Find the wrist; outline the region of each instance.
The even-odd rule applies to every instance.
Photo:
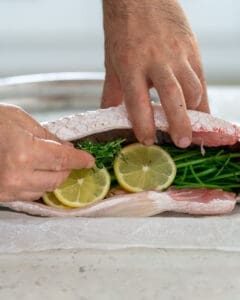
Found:
[[[182,10],[178,0],[103,0],[103,5],[104,15],[107,16],[117,18],[132,17],[139,13],[143,13],[145,16],[150,15],[156,15],[156,11],[159,15],[160,12],[164,13],[168,13],[174,11],[179,13],[179,9]]]
[[[178,31],[191,34],[191,30],[185,14],[178,0],[103,0],[104,29],[105,34],[118,32],[122,32],[125,35],[133,31],[138,32],[145,31],[146,27],[148,32],[162,31],[164,27],[170,27],[174,26]]]

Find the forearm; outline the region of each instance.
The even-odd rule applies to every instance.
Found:
[[[156,12],[156,9],[160,9],[164,11],[164,12],[168,11],[172,11],[174,9],[178,6],[178,2],[175,0],[167,0],[169,1],[163,0],[103,0],[103,7],[105,12],[114,17],[123,16],[127,16],[130,14],[134,15],[137,11],[143,11],[146,13]]]
[[[110,21],[113,22],[120,20],[124,21],[131,19],[138,19],[138,15],[141,14],[143,18],[143,22],[147,19],[151,18],[152,23],[159,22],[162,20],[177,22],[183,18],[187,18],[177,0],[173,0],[103,0],[104,21],[112,20]]]
[[[103,0],[104,29],[106,42],[111,35],[111,41],[115,40],[116,46],[119,46],[118,40],[123,39],[131,43],[132,39],[140,45],[142,41],[141,37],[145,35],[156,38],[157,37],[165,39],[172,38],[167,34],[171,31],[171,35],[182,33],[184,35],[191,36],[193,35],[191,29],[184,12],[179,4],[177,0]],[[165,30],[168,26],[169,30]]]

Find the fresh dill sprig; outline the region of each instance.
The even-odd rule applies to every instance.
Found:
[[[110,171],[113,167],[113,163],[115,158],[119,153],[122,148],[122,144],[124,143],[125,139],[116,139],[116,140],[108,142],[93,142],[89,140],[80,141],[75,144],[76,148],[86,151],[90,153],[94,156],[96,161],[96,165],[99,169],[104,167]]]

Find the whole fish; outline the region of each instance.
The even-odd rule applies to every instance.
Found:
[[[234,208],[236,204],[238,195],[220,190],[194,189],[175,190],[170,188],[166,191],[162,192],[152,191],[148,191],[136,193],[129,193],[110,196],[100,202],[92,204],[80,209],[74,209],[54,208],[38,202],[28,202],[22,201],[6,202],[0,203],[1,206],[7,207],[17,211],[40,216],[56,216],[63,217],[70,216],[93,217],[144,217],[156,215],[168,211],[178,212],[196,215],[213,215],[230,213]],[[127,115],[125,107],[121,106],[87,112],[66,117],[53,122],[44,123],[43,126],[63,140],[72,141],[80,140],[84,138],[89,138],[99,141],[106,141],[121,137],[126,138],[129,142],[133,142],[135,138],[132,131],[132,127]],[[204,150],[204,146],[214,147],[227,146],[233,146],[240,149],[240,127],[205,113],[193,111],[188,111],[191,122],[193,133],[193,145],[200,145]],[[160,105],[153,105],[156,126],[158,133],[157,135],[159,144],[163,143],[170,140],[168,133],[168,124],[163,110]]]

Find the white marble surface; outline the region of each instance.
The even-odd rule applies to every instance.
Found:
[[[161,299],[170,300],[238,300],[240,292],[240,279],[239,275],[240,263],[240,254],[211,251],[187,251],[156,249],[129,249],[131,250],[111,251],[76,250],[70,251],[53,251],[34,253],[24,253],[16,255],[0,255],[0,299],[13,300],[17,299],[28,300],[97,300],[120,300],[124,299],[149,300]]]

